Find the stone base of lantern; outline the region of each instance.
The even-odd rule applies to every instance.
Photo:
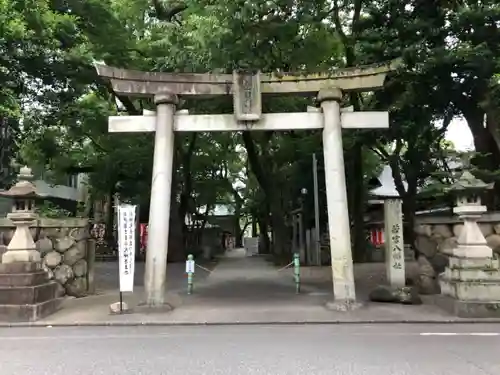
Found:
[[[437,296],[435,300],[436,304],[451,313],[459,317],[468,318],[477,318],[500,317],[500,260],[493,258],[469,258],[449,257],[449,265],[439,277],[439,282],[441,289],[441,296]]]
[[[57,311],[60,307],[62,299],[57,297],[57,283],[48,280],[48,276],[42,268],[41,263],[21,262],[6,264],[0,264],[0,321],[9,322],[27,322],[36,321],[45,317]]]

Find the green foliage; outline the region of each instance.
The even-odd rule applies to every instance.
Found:
[[[49,218],[60,218],[73,216],[71,212],[63,208],[52,202],[48,201],[45,201],[41,204],[36,206],[36,212],[39,216]]]
[[[377,175],[383,162],[391,165],[398,188],[405,197],[415,198],[417,189],[427,184],[430,177],[444,184],[447,176],[446,163],[451,146],[443,139],[449,122],[456,113],[465,116],[484,155],[493,155],[491,136],[499,148],[500,92],[498,81],[500,41],[497,25],[500,14],[500,6],[494,1],[455,1],[429,4],[391,0],[363,1],[300,1],[277,0],[272,2],[213,0],[176,2],[141,0],[69,0],[64,2],[43,0],[14,1],[0,0],[0,77],[4,83],[0,89],[0,115],[14,120],[23,131],[18,133],[19,158],[32,166],[52,170],[56,175],[83,169],[89,173],[92,197],[99,199],[118,193],[122,199],[147,206],[152,163],[153,138],[151,134],[107,134],[107,117],[118,113],[141,114],[143,109],[155,109],[150,100],[118,97],[95,74],[92,63],[98,61],[111,65],[137,69],[182,72],[230,71],[235,68],[281,71],[316,72],[403,57],[404,65],[400,71],[388,77],[385,89],[374,94],[350,95],[345,100],[360,110],[390,110],[391,129],[375,132],[345,132],[346,161],[352,162],[352,150],[361,149],[363,174],[357,177],[355,164],[348,164],[350,190]],[[217,203],[231,204],[235,213],[243,217],[255,214],[272,219],[275,228],[283,224],[288,212],[297,206],[301,188],[313,192],[311,158],[314,152],[322,161],[320,132],[289,131],[280,133],[224,134],[179,134],[176,138],[174,190],[181,220],[186,213],[202,216]],[[193,113],[227,113],[232,111],[231,99],[224,98],[210,101],[185,101],[182,105]],[[287,98],[266,98],[264,111],[302,111],[313,102],[313,98]],[[488,137],[477,121],[485,112],[489,115]],[[306,207],[312,207],[312,193],[306,196]],[[323,178],[320,164],[320,190],[324,191]],[[435,121],[444,121],[441,129],[434,126]]]

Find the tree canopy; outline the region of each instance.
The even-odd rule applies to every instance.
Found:
[[[191,72],[229,72],[235,69],[259,69],[263,71],[324,72],[340,68],[401,58],[403,63],[399,71],[389,77],[385,89],[375,93],[347,95],[344,104],[354,106],[356,110],[390,110],[390,130],[345,132],[344,140],[350,204],[358,260],[364,247],[363,216],[366,206],[368,181],[380,171],[382,162],[390,165],[408,217],[412,219],[417,203],[417,191],[429,177],[443,168],[450,148],[443,141],[448,124],[454,116],[463,116],[471,129],[479,156],[475,162],[484,170],[495,171],[500,163],[500,96],[499,79],[500,3],[493,1],[436,1],[356,0],[334,1],[278,0],[265,2],[233,0],[174,1],[160,0],[26,0],[0,0],[0,73],[4,84],[0,89],[0,111],[3,128],[8,127],[15,138],[1,162],[6,166],[19,149],[17,160],[42,168],[50,168],[55,174],[83,170],[89,174],[90,194],[88,214],[96,200],[112,201],[111,196],[119,194],[121,199],[140,203],[146,210],[142,216],[146,221],[152,163],[153,138],[150,134],[107,134],[107,116],[119,113],[141,114],[144,109],[154,110],[151,100],[129,98],[116,95],[108,84],[100,80],[93,67],[93,62],[148,71]],[[318,131],[278,133],[178,134],[176,141],[173,212],[173,237],[178,243],[177,259],[184,258],[185,216],[189,214],[202,218],[218,203],[230,204],[239,217],[250,216],[256,220],[268,242],[267,232],[273,232],[273,251],[278,254],[289,252],[287,215],[304,199],[305,218],[312,219],[312,153],[322,159],[321,136]],[[300,98],[270,98],[264,102],[264,111],[303,111],[306,105],[315,105],[314,97]],[[186,101],[180,105],[194,113],[223,113],[232,111],[230,97],[211,101]],[[322,168],[320,162],[321,222],[326,225],[326,209]],[[310,193],[301,196],[303,187]]]

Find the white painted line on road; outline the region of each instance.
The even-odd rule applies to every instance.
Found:
[[[500,333],[490,332],[476,332],[466,333],[446,332],[423,332],[425,333],[420,333],[420,336],[500,336]]]
[[[472,333],[469,335],[476,336],[500,336],[500,333],[488,332],[484,332],[482,333]]]

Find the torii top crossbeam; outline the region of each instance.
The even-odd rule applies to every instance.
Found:
[[[197,96],[202,97],[234,94],[235,74],[218,74],[210,73],[202,74],[180,73],[146,72],[124,69],[102,65],[96,65],[98,75],[110,81],[115,92],[120,95],[150,97],[160,92],[167,91],[180,96]],[[370,91],[382,87],[387,73],[396,69],[400,64],[400,60],[396,59],[385,63],[349,68],[339,69],[329,74],[319,74],[297,75],[285,73],[279,76],[272,74],[258,74],[260,82],[260,93],[265,94],[316,94],[323,88],[336,87],[344,91]]]

